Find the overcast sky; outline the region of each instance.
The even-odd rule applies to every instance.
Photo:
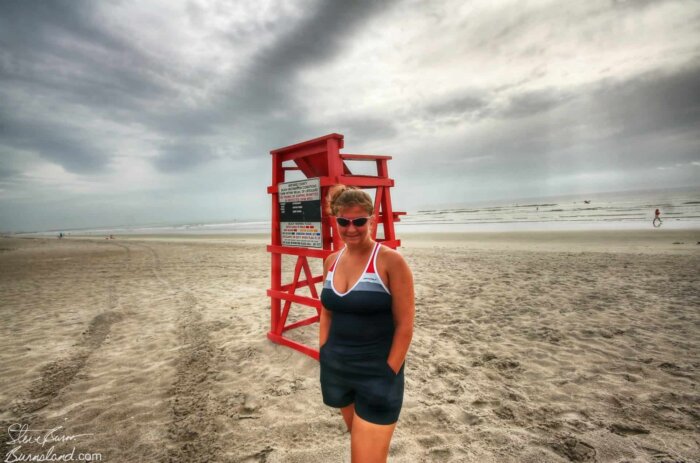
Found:
[[[33,230],[169,222],[217,221],[269,217],[270,150],[333,132],[345,134],[345,152],[391,154],[390,175],[395,178],[394,209],[411,211],[436,204],[593,192],[700,185],[700,1],[401,1],[298,0],[280,1],[53,1],[1,0],[0,5],[0,213],[2,230]]]

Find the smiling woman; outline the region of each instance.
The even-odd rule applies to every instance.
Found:
[[[321,294],[322,310],[320,320],[320,377],[323,400],[326,405],[340,409],[351,436],[352,462],[386,462],[391,439],[402,407],[404,388],[404,362],[412,337],[415,308],[412,273],[401,254],[373,240],[371,231],[375,224],[371,196],[359,189],[338,185],[331,189],[329,196],[330,211],[336,218],[339,234],[345,244],[344,248],[328,256],[324,263],[324,286]]]

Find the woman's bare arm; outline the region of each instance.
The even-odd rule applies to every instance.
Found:
[[[319,348],[324,345],[327,340],[329,332],[332,315],[332,312],[328,311],[322,304],[321,308],[320,317],[319,324],[320,322],[319,337]],[[324,260],[323,277],[323,281],[325,285],[326,276],[331,263],[335,257],[335,253],[330,255]]]
[[[392,309],[395,327],[394,336],[390,353],[386,363],[397,373],[404,361],[412,340],[415,311],[413,276],[408,265],[399,252],[385,252],[387,269],[389,278],[389,287],[392,297]]]

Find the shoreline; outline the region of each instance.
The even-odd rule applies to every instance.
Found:
[[[700,228],[683,230],[608,230],[506,231],[484,232],[405,232],[396,236],[402,241],[399,249],[413,247],[445,246],[451,244],[477,249],[504,250],[523,250],[561,252],[638,252],[642,253],[667,252],[700,252]],[[235,233],[229,234],[136,234],[114,235],[114,239],[108,240],[103,236],[89,235],[67,235],[62,240],[72,241],[126,241],[189,243],[245,243],[267,246],[270,242],[270,233]],[[4,235],[4,239],[28,239],[51,240],[56,236],[10,236]]]

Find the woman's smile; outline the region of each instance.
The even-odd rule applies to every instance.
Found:
[[[342,239],[352,244],[352,246],[361,245],[364,240],[371,240],[371,229],[372,223],[371,212],[359,206],[354,205],[338,211],[338,216],[348,220],[345,226],[338,224],[338,230]],[[357,226],[352,220],[360,218],[369,218],[361,226]]]

